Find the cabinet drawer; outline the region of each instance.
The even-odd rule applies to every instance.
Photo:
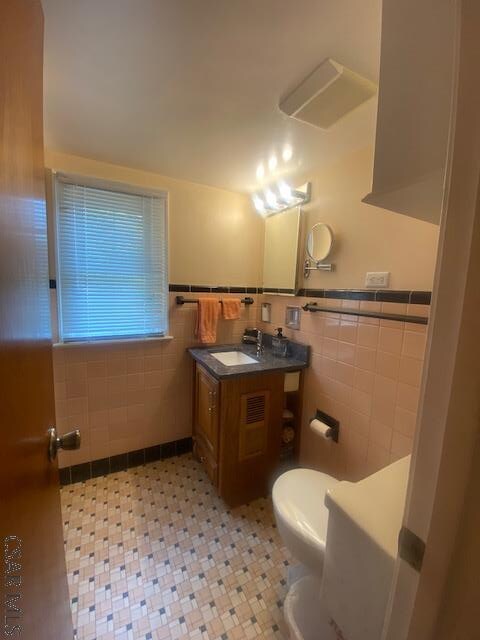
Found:
[[[202,437],[197,435],[195,442],[195,454],[202,464],[208,475],[213,485],[216,487],[218,486],[218,465],[212,457],[208,450]]]

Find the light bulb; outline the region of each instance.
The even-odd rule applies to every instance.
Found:
[[[282,152],[282,158],[284,162],[289,162],[291,159],[293,155],[293,150],[291,146],[289,145],[285,145]]]
[[[268,162],[268,166],[270,171],[274,171],[277,166],[277,158],[275,154],[274,154],[269,158]]]
[[[256,170],[256,174],[257,180],[261,180],[264,178],[265,172],[264,166],[262,162],[261,164],[259,164]]]
[[[291,201],[292,197],[292,192],[291,188],[286,182],[282,181],[283,182],[280,182],[278,187],[281,198],[288,203],[289,202]]]
[[[263,200],[256,193],[253,197],[253,202],[256,210],[260,213],[265,213],[265,205]]]
[[[265,197],[268,205],[272,208],[277,208],[277,199],[275,195],[272,190],[268,189],[265,193]]]

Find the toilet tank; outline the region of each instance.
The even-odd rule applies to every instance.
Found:
[[[341,630],[345,640],[380,640],[391,586],[398,545],[398,535],[402,524],[410,460],[410,455],[357,483],[340,482],[326,494],[325,503],[329,512],[322,590],[322,596],[331,616]]]

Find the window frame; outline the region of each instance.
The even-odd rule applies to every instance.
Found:
[[[170,327],[169,308],[169,191],[157,189],[132,184],[89,176],[81,174],[59,171],[52,169],[50,185],[51,193],[51,217],[52,221],[49,239],[53,247],[53,257],[49,251],[50,272],[55,280],[56,299],[54,306],[56,324],[52,331],[55,337],[56,343],[65,346],[72,346],[89,344],[116,343],[137,341],[168,340],[173,339],[169,332]],[[163,201],[165,221],[165,292],[167,312],[165,332],[157,334],[142,334],[127,336],[117,336],[107,337],[63,340],[60,329],[61,325],[61,304],[58,285],[61,280],[61,272],[59,262],[58,237],[58,205],[57,186],[60,180],[69,183],[77,183],[83,186],[119,193],[158,198]]]

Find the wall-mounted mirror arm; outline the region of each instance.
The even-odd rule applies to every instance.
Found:
[[[320,261],[312,263],[311,259],[306,259],[304,263],[304,278],[308,278],[310,276],[310,272],[319,270],[324,271],[334,271],[334,265],[330,263],[324,263]]]

